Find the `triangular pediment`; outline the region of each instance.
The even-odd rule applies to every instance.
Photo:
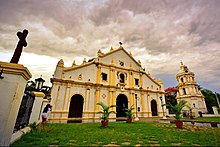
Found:
[[[123,47],[119,47],[119,48],[115,50],[111,50],[107,53],[103,54],[99,56],[101,58],[101,62],[106,64],[110,64],[110,63],[114,62],[114,65],[119,66],[123,66],[119,63],[124,63],[124,67],[129,68],[131,67],[135,69],[137,68],[138,70],[141,66],[141,64],[135,60],[131,54],[126,51]]]

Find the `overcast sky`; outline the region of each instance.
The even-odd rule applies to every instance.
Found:
[[[65,66],[70,66],[75,59],[77,64],[81,64],[84,58],[88,59],[96,57],[96,52],[100,49],[105,53],[112,47],[116,50],[119,46],[118,41],[123,42],[123,47],[129,52],[131,52],[134,58],[141,61],[143,68],[150,72],[153,77],[162,79],[166,88],[177,85],[176,76],[180,66],[180,59],[191,71],[195,72],[197,83],[203,87],[220,93],[220,0],[119,0],[20,0],[0,0],[0,61],[4,61],[9,62],[12,56],[18,40],[16,33],[24,29],[28,29],[29,33],[27,38],[28,46],[24,49],[19,62],[28,68],[32,74],[34,79],[42,75],[48,86],[56,65],[61,58],[65,61]]]

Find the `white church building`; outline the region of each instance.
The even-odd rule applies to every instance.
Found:
[[[96,113],[100,111],[100,106],[96,105],[98,102],[102,102],[108,105],[117,105],[117,107],[112,109],[118,113],[110,115],[110,121],[115,121],[119,119],[125,118],[125,112],[124,108],[129,108],[133,105],[135,109],[133,111],[134,115],[139,118],[156,117],[162,117],[164,115],[161,105],[165,103],[164,88],[162,81],[151,77],[150,73],[146,73],[144,68],[142,67],[141,62],[134,59],[131,53],[129,53],[121,46],[117,49],[111,48],[108,53],[103,53],[99,50],[97,53],[97,57],[86,61],[85,58],[81,65],[76,65],[74,61],[71,67],[65,67],[62,58],[57,65],[53,77],[51,78],[52,86],[51,93],[53,109],[50,116],[49,121],[53,123],[88,122],[95,122],[100,121],[100,114]]]

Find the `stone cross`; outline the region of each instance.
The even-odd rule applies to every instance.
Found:
[[[23,30],[23,32],[17,32],[17,35],[19,39],[19,41],[15,50],[12,58],[10,62],[11,63],[15,63],[17,64],[21,55],[21,54],[23,47],[26,47],[27,45],[27,44],[26,40],[25,40],[28,34],[28,30],[24,29],[26,30]]]

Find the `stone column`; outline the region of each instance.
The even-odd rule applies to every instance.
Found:
[[[146,113],[145,115],[146,111],[146,107],[144,95],[144,92],[141,92],[141,105],[142,109],[141,107],[143,113],[142,116],[145,117],[146,117]]]
[[[35,97],[34,103],[32,108],[32,112],[30,116],[29,124],[36,122],[37,124],[41,119],[41,109],[45,108],[42,106],[43,99],[45,95],[44,93],[40,92],[34,92],[32,93],[36,96]]]
[[[2,78],[0,80],[0,105],[1,103],[0,112],[0,125],[1,123],[0,132],[0,146],[9,146],[11,137],[12,137],[14,127],[18,113],[22,98],[24,94],[25,87],[27,82],[31,77],[32,76],[28,69],[22,65],[21,64],[17,64],[4,62],[0,62],[0,70],[4,69],[3,70]]]

